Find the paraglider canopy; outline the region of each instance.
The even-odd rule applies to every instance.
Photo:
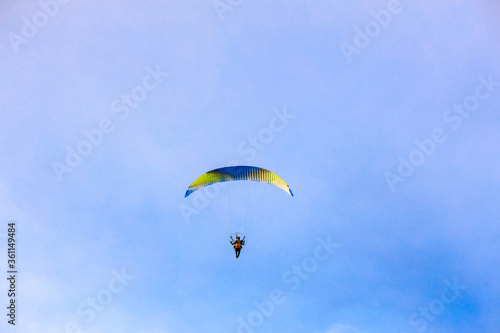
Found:
[[[289,186],[277,175],[265,169],[251,166],[235,166],[231,167],[225,167],[212,170],[202,175],[191,184],[185,194],[185,198],[195,191],[201,188],[214,184],[227,181],[246,180],[257,181],[271,184],[278,187],[287,192],[292,196],[294,196]]]

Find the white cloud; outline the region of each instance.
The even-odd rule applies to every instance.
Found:
[[[353,326],[349,324],[336,323],[332,325],[331,325],[329,329],[325,332],[328,333],[361,333],[358,329]]]

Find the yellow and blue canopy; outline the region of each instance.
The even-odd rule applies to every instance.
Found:
[[[251,166],[233,166],[231,167],[225,167],[212,170],[202,175],[191,184],[185,194],[185,197],[189,196],[190,194],[199,189],[216,183],[239,180],[247,180],[263,182],[277,186],[293,196],[293,194],[289,186],[277,175],[265,169]]]

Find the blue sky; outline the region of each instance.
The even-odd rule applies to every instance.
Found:
[[[499,5],[493,1],[450,1],[414,3],[409,1],[176,1],[139,3],[128,1],[49,1],[2,3],[0,31],[0,158],[0,241],[5,263],[7,221],[17,221],[18,287],[16,327],[8,324],[4,313],[0,322],[1,332],[148,332],[161,333],[206,332],[303,332],[326,333],[498,332],[500,328],[499,170],[500,46]],[[232,164],[256,165],[276,172],[292,187],[294,197],[268,185],[236,183],[183,197],[188,186],[205,171]],[[230,229],[245,219],[246,202],[251,233],[238,261],[227,240]],[[0,284],[2,304],[8,304],[6,279]]]

